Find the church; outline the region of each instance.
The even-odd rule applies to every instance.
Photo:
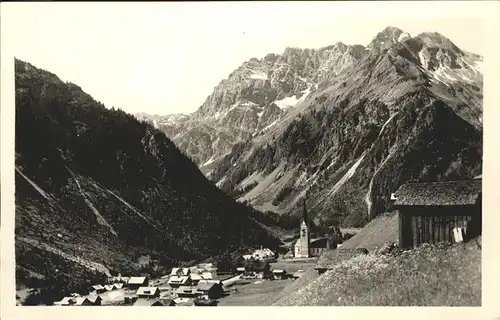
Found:
[[[302,221],[300,227],[300,236],[295,244],[294,249],[294,257],[299,258],[304,258],[315,257],[320,256],[323,251],[330,249],[330,244],[328,238],[324,237],[317,238],[311,239],[311,231],[306,209],[305,201],[304,199],[303,210],[303,214]]]

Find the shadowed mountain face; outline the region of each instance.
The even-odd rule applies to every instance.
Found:
[[[361,225],[388,208],[390,196],[402,183],[411,180],[455,179],[472,177],[481,173],[482,151],[482,91],[481,56],[461,50],[452,41],[437,33],[423,33],[414,37],[394,27],[388,27],[377,34],[367,47],[338,44],[318,50],[286,49],[282,55],[269,55],[260,60],[250,59],[219,84],[198,111],[177,121],[171,116],[161,118],[157,124],[184,150],[219,187],[260,209],[290,214],[299,213],[301,200],[307,195],[310,212],[318,220],[340,219],[345,225]],[[261,118],[267,112],[273,116]],[[239,114],[235,110],[247,110]]]
[[[161,132],[121,111],[109,110],[86,94],[76,85],[62,82],[55,75],[16,59],[15,67],[16,95],[16,250],[18,267],[32,275],[53,276],[56,268],[69,289],[91,278],[91,273],[108,274],[113,271],[132,272],[140,267],[137,259],[146,255],[167,267],[176,261],[185,261],[204,258],[250,245],[276,245],[280,242],[270,235],[250,217],[254,210],[236,202],[209,182],[192,162]]]

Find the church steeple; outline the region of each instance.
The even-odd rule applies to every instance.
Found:
[[[303,209],[302,218],[304,222],[305,222],[308,227],[309,227],[309,222],[306,206],[306,200],[304,197],[303,202]]]
[[[300,227],[300,237],[295,247],[295,257],[310,257],[310,248],[309,250],[310,242],[310,238],[309,221],[307,213],[306,205],[306,201],[304,198],[303,202],[303,206],[302,219]]]

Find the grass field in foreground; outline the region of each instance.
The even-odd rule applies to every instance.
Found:
[[[271,269],[282,269],[287,271],[290,275],[300,270],[304,270],[304,276],[295,280],[290,279],[282,280],[261,280],[243,281],[234,285],[230,288],[235,288],[239,291],[232,292],[226,297],[219,299],[219,306],[266,306],[270,305],[280,297],[293,291],[288,289],[299,288],[316,278],[313,268],[315,261],[294,262],[285,260],[281,260],[271,264]]]
[[[481,306],[481,238],[465,244],[460,244],[449,246],[435,246],[425,245],[418,249],[411,250],[396,254],[380,255],[376,253],[371,253],[365,256],[359,256],[341,263],[331,270],[288,295],[278,300],[274,305],[295,306],[309,306],[318,305],[333,306],[337,305],[356,306]]]

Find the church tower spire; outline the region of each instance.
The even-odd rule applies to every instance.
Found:
[[[309,229],[309,225],[310,227],[307,211],[306,204],[306,200],[304,197],[303,204],[303,209],[302,218],[305,223]]]
[[[310,257],[310,234],[309,225],[310,227],[306,206],[306,201],[304,198],[303,202],[303,206],[302,219],[300,227],[300,237],[295,247],[295,257],[302,257],[306,258]]]

